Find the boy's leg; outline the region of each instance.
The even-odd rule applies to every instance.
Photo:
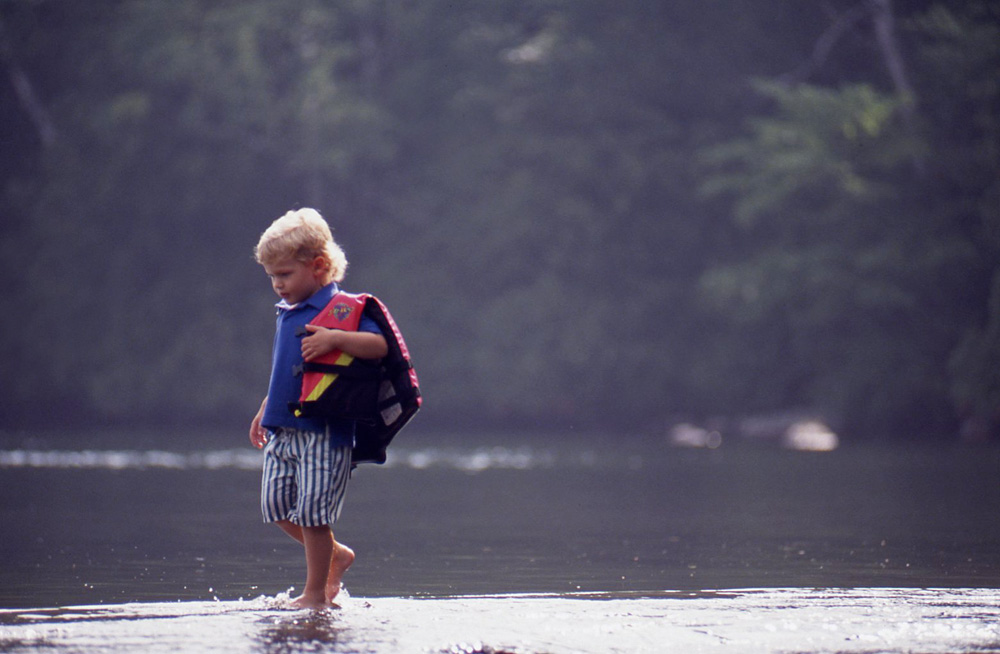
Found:
[[[321,527],[303,527],[301,531],[305,553],[307,572],[306,584],[302,594],[293,601],[293,605],[302,608],[315,608],[329,605],[326,590],[334,548],[334,539],[328,526]]]
[[[331,601],[335,599],[341,590],[343,576],[354,562],[355,554],[352,549],[345,545],[336,541],[334,537],[333,542],[334,547],[329,569],[329,574],[327,579],[326,588],[327,597]]]
[[[354,552],[334,539],[330,526],[339,516],[350,474],[351,450],[350,446],[331,446],[329,434],[284,431],[269,444],[266,452],[262,498],[262,506],[266,521],[274,522],[292,538],[304,545],[307,562],[307,584],[303,595],[295,600],[296,606],[316,606],[333,600],[340,591],[342,578],[355,559]],[[326,601],[319,600],[318,588],[323,589]]]
[[[341,588],[342,578],[355,559],[355,554],[349,547],[336,541],[332,532],[328,526],[304,528],[287,520],[276,523],[285,533],[305,546],[306,550],[307,574],[306,588],[310,587],[310,579],[319,584],[318,576],[322,573],[325,559],[327,572],[322,582],[325,592],[326,600],[331,602],[338,594]],[[332,545],[330,555],[321,554],[322,558],[310,562],[310,538],[309,533],[313,530],[317,530],[321,548],[325,548],[323,541],[328,539]]]

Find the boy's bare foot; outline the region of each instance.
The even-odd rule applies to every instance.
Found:
[[[326,598],[328,602],[332,603],[340,591],[343,576],[353,563],[355,558],[354,552],[349,547],[337,542],[331,561],[326,588]]]
[[[331,608],[336,606],[326,599],[326,597],[317,597],[304,593],[290,602],[292,608],[299,609],[320,609]]]

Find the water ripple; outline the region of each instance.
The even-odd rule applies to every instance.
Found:
[[[100,469],[107,470],[147,469],[190,470],[217,470],[221,469],[260,470],[263,455],[258,451],[247,449],[236,449],[183,453],[155,450],[76,450],[12,450],[0,450],[0,468]],[[420,470],[430,468],[450,469],[468,473],[476,473],[488,470],[524,470],[553,467],[557,459],[553,453],[524,448],[485,447],[472,449],[427,448],[414,450],[400,449],[391,453],[385,466]]]

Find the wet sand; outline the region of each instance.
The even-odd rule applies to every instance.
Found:
[[[294,611],[284,609],[285,596],[244,601],[150,603],[0,611],[0,652],[199,652],[509,652],[532,653],[638,652],[901,653],[1000,652],[1000,591],[989,589],[782,589],[707,590],[700,592],[531,594],[426,598],[344,598],[340,610]]]

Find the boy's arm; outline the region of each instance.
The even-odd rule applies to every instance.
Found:
[[[265,397],[257,413],[252,421],[249,434],[250,442],[258,449],[262,448],[267,442],[267,430],[260,425],[267,402],[267,397]]]
[[[307,324],[306,328],[311,334],[302,339],[302,353],[304,361],[310,361],[331,351],[338,350],[360,359],[378,359],[384,357],[388,352],[388,345],[383,335],[370,332],[360,331],[354,332],[328,328]]]

